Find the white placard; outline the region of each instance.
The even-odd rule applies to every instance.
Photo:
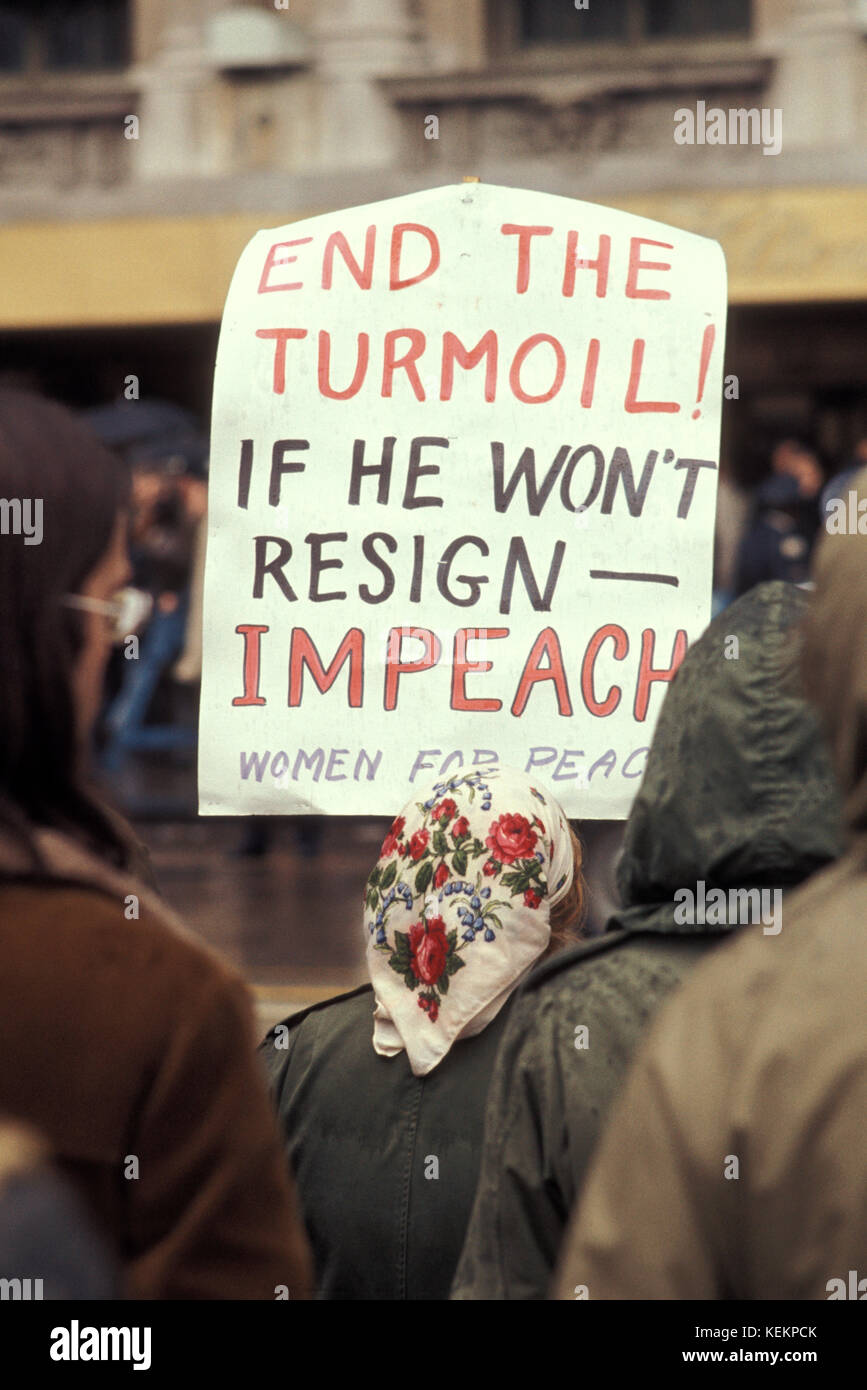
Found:
[[[726,301],[725,264],[718,243],[615,209],[540,193],[466,182],[258,232],[240,258],[226,302],[215,373],[199,757],[200,813],[394,814],[418,787],[463,763],[503,762],[539,773],[575,817],[624,817],[632,803],[670,674],[709,619]]]

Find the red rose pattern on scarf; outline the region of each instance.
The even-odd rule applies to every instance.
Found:
[[[537,846],[546,827],[536,815],[531,821],[519,813],[503,813],[492,822],[484,842],[472,834],[467,816],[457,816],[457,802],[445,793],[465,787],[470,804],[479,793],[483,812],[491,807],[491,791],[480,772],[435,785],[433,798],[418,806],[424,825],[404,841],[405,817],[396,817],[383,843],[380,859],[366,883],[365,902],[373,917],[368,924],[370,934],[376,933],[376,949],[389,955],[388,963],[411,991],[419,990],[418,1005],[435,1024],[453,976],[466,964],[462,954],[474,945],[480,932],[485,942],[494,941],[503,924],[498,910],[511,907],[508,899],[492,897],[493,888],[508,890],[509,898],[521,896],[526,907],[537,908],[549,891],[542,869],[546,856]],[[389,942],[387,920],[399,907],[412,912],[415,898],[426,893],[432,884],[440,902],[455,895],[464,902],[456,910],[464,929],[459,943],[457,927],[449,931],[441,916],[422,917],[405,931],[394,929]],[[545,798],[533,787],[532,793],[544,806]],[[400,876],[405,872],[411,878],[412,886]]]

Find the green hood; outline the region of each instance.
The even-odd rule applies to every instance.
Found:
[[[641,786],[628,821],[617,877],[622,906],[608,927],[663,932],[716,932],[719,928],[675,924],[673,893],[704,881],[706,888],[786,887],[797,884],[842,851],[841,808],[830,760],[816,717],[802,695],[799,675],[800,629],[808,604],[805,592],[776,580],[759,585],[721,613],[688,652],[669,689],[658,723]]]

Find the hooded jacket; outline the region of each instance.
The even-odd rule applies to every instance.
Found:
[[[796,1299],[863,1298],[867,1289],[867,1175],[863,1141],[867,1096],[867,961],[863,938],[867,907],[867,569],[864,533],[825,537],[820,546],[804,644],[804,672],[808,689],[830,734],[832,755],[843,795],[847,853],[788,899],[779,936],[746,931],[700,967],[658,1021],[629,1078],[590,1174],[557,1282],[558,1297]],[[861,475],[859,492],[867,514],[867,474]]]
[[[534,972],[515,1002],[490,1088],[480,1180],[468,1234],[452,1290],[455,1298],[541,1299],[547,1296],[566,1225],[606,1116],[640,1038],[662,1000],[710,949],[725,939],[737,923],[699,910],[703,895],[722,889],[728,909],[733,890],[764,889],[767,897],[805,878],[840,853],[839,799],[817,721],[802,695],[797,668],[797,627],[807,604],[802,591],[778,581],[756,587],[718,617],[686,655],[663,705],[639,792],[628,821],[617,879],[622,905],[601,938],[552,958]],[[686,920],[690,895],[694,920]]]

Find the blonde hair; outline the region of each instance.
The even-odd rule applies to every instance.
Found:
[[[587,891],[583,871],[583,844],[570,823],[569,830],[573,852],[573,880],[567,893],[550,910],[551,938],[541,960],[582,940],[587,914]]]

